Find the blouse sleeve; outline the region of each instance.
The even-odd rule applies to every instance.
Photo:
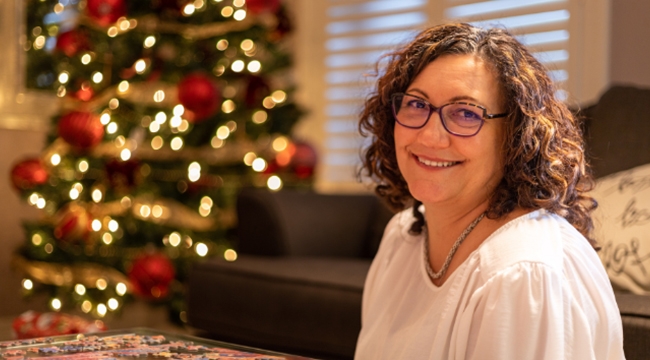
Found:
[[[494,275],[477,291],[472,294],[467,306],[459,314],[457,331],[452,335],[451,350],[454,359],[599,359],[594,352],[594,333],[588,317],[593,309],[586,309],[574,295],[572,290],[562,278],[562,273],[540,263],[525,262],[515,264]]]

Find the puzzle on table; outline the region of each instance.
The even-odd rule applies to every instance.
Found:
[[[192,341],[170,339],[164,335],[144,335],[133,333],[103,336],[99,333],[91,335],[77,335],[65,339],[57,337],[20,340],[0,342],[0,355],[1,359],[20,360],[42,359],[55,360],[136,359],[175,359],[198,360],[235,359],[266,360],[283,360],[288,358],[280,356],[260,354],[241,350],[197,344]]]

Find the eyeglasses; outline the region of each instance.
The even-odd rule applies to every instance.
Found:
[[[466,137],[474,136],[478,133],[486,119],[505,117],[508,113],[496,114],[488,114],[486,108],[482,106],[464,102],[454,102],[437,107],[433,106],[427,101],[419,97],[402,93],[396,93],[391,96],[392,109],[395,120],[402,126],[413,129],[418,129],[425,126],[433,112],[437,112],[446,131],[454,135]]]

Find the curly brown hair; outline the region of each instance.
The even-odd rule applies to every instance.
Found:
[[[425,219],[419,211],[420,202],[413,199],[397,165],[393,132],[395,124],[392,113],[390,98],[393,93],[405,91],[417,75],[430,63],[442,55],[459,54],[474,54],[492,68],[503,91],[508,116],[505,123],[503,153],[504,175],[490,199],[487,216],[494,219],[502,217],[519,207],[527,209],[543,209],[564,217],[596,247],[591,235],[593,224],[590,214],[598,204],[588,193],[594,186],[585,158],[582,134],[576,118],[563,102],[556,97],[556,88],[547,74],[547,69],[536,60],[527,49],[506,30],[497,28],[484,29],[465,24],[446,24],[429,28],[417,35],[413,41],[382,58],[374,68],[378,79],[376,87],[366,100],[360,117],[359,130],[364,137],[371,137],[371,144],[363,151],[361,175],[367,175],[377,183],[375,190],[395,211],[412,206],[416,219],[410,231],[420,234]],[[381,76],[379,69],[384,60],[388,60]]]

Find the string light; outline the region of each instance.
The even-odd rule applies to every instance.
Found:
[[[32,281],[29,279],[23,279],[22,284],[23,288],[26,290],[32,290],[34,285]]]
[[[280,152],[285,150],[288,146],[288,140],[286,137],[282,136],[278,136],[272,143],[272,147],[276,152]]]
[[[97,84],[100,84],[103,80],[103,74],[99,72],[94,72],[92,76],[92,81]]]
[[[79,161],[77,165],[77,169],[82,173],[83,173],[87,172],[89,168],[89,162],[83,159]]]
[[[238,21],[241,21],[245,19],[247,14],[245,9],[240,9],[234,12],[233,18]]]
[[[90,301],[86,300],[82,302],[81,308],[84,313],[89,313],[92,309],[92,304]]]
[[[247,66],[248,71],[252,73],[256,73],[260,71],[261,69],[261,64],[259,61],[255,60],[252,60]]]
[[[143,44],[144,48],[146,48],[148,49],[154,46],[156,42],[156,38],[153,36],[148,36],[145,40]]]
[[[163,90],[159,90],[155,92],[153,97],[154,101],[158,103],[162,102],[165,98],[165,93]]]
[[[265,171],[267,167],[267,163],[264,159],[260,158],[256,158],[252,163],[252,165],[251,165],[254,171],[259,172]]]
[[[155,133],[159,131],[160,129],[160,125],[159,123],[154,121],[155,122],[151,122],[151,124],[149,126],[149,130],[151,133]]]
[[[181,237],[179,233],[177,232],[172,232],[169,236],[169,242],[172,246],[176,247],[180,244],[181,240]]]
[[[229,45],[229,44],[228,40],[224,39],[222,39],[217,42],[216,47],[218,50],[223,51],[227,49]]]
[[[135,62],[134,67],[135,71],[139,74],[145,73],[147,65],[144,59],[140,59]]]
[[[245,63],[241,60],[237,60],[232,63],[231,68],[234,72],[240,72],[244,69],[245,65]]]
[[[118,128],[118,127],[117,123],[113,122],[111,122],[107,125],[106,129],[107,133],[111,134],[115,134],[117,132]]]
[[[233,112],[236,108],[235,102],[229,99],[227,100],[225,100],[222,105],[222,111],[227,114]]]
[[[211,141],[211,146],[215,149],[217,149],[223,147],[225,143],[224,140],[220,139],[216,136],[214,136]]]
[[[179,104],[173,108],[173,113],[174,115],[179,117],[183,115],[185,113],[185,109],[183,105]]]
[[[201,176],[201,167],[199,163],[197,162],[193,162],[189,165],[188,170],[188,178],[191,182],[195,182],[199,180]]]
[[[94,189],[91,194],[92,201],[93,200],[95,203],[99,203],[103,198],[103,192],[99,189]]]
[[[162,217],[164,210],[162,206],[158,205],[154,205],[152,208],[152,213],[153,217],[158,218]]]
[[[120,158],[124,161],[126,161],[130,159],[131,157],[131,152],[130,150],[125,148],[125,149],[122,150],[120,154]]]
[[[82,54],[81,60],[80,60],[83,65],[88,65],[92,60],[92,58],[90,54],[84,54],[83,56]]]
[[[110,109],[113,110],[117,109],[119,106],[119,100],[116,98],[112,98],[109,102],[108,104]]]
[[[42,243],[43,239],[41,235],[37,233],[35,234],[33,234],[31,240],[33,245],[38,246],[40,246]]]
[[[162,112],[158,112],[155,116],[155,122],[161,125],[165,123],[167,121],[167,117],[166,113]]]
[[[201,242],[197,242],[195,246],[195,252],[201,257],[205,257],[208,253],[208,246],[205,244]]]
[[[149,217],[151,213],[151,208],[147,205],[142,205],[140,208],[140,215],[145,218]]]
[[[52,298],[50,304],[51,308],[56,311],[60,310],[62,306],[62,302],[57,298]]]
[[[108,224],[108,227],[109,231],[114,232],[115,232],[119,229],[119,225],[117,221],[113,219],[111,219]]]
[[[174,137],[171,142],[170,145],[172,149],[172,150],[176,151],[180,150],[183,146],[183,142],[182,138],[178,137]]]
[[[102,228],[102,224],[100,220],[96,219],[94,219],[91,223],[91,228],[96,232],[100,231]]]
[[[107,287],[107,283],[105,279],[101,278],[100,278],[96,280],[96,285],[97,289],[104,291]]]
[[[115,310],[119,307],[119,303],[117,299],[113,298],[110,298],[107,303],[110,310]]]
[[[229,6],[225,6],[221,11],[221,15],[224,17],[228,17],[232,16],[234,12],[233,8]]]
[[[110,123],[111,119],[110,113],[108,112],[104,112],[100,117],[100,122],[104,125],[106,125]]]
[[[45,36],[41,35],[42,36],[38,36],[34,41],[34,48],[37,50],[39,50],[43,48],[45,44],[46,40]]]
[[[276,103],[281,103],[285,101],[287,97],[285,92],[281,90],[277,90],[273,92],[271,96],[272,100]]]
[[[228,261],[235,261],[237,258],[237,253],[235,250],[231,249],[227,249],[224,253],[224,259]]]
[[[125,295],[127,291],[127,286],[123,283],[121,282],[117,284],[115,290],[118,295],[121,296]]]
[[[117,27],[113,26],[111,26],[107,31],[107,35],[110,37],[115,37],[117,36],[119,32]]]
[[[266,111],[262,110],[257,110],[259,111],[254,112],[252,116],[252,121],[256,124],[260,124],[264,123],[268,119],[268,115]]]
[[[124,93],[127,92],[130,86],[129,82],[125,80],[124,80],[120,82],[118,86],[118,90],[120,93]]]
[[[86,289],[84,285],[80,284],[76,284],[75,287],[75,292],[79,295],[84,295],[86,293]]]
[[[99,316],[101,317],[105,316],[107,312],[107,308],[105,304],[101,303],[99,304],[98,304],[96,309]]]
[[[158,150],[161,149],[164,144],[164,141],[162,137],[161,136],[157,136],[153,138],[151,142],[151,145],[154,150]]]
[[[234,0],[233,3],[234,6],[236,7],[240,7],[244,6],[245,2],[245,0]]]
[[[251,166],[253,162],[257,157],[257,155],[256,154],[252,152],[249,152],[244,155],[243,161],[247,166]]]
[[[55,166],[59,165],[61,161],[61,156],[58,154],[56,153],[52,155],[50,159],[50,163],[54,166]]]
[[[113,240],[113,236],[109,233],[104,233],[102,236],[102,240],[106,245],[110,245],[111,244]]]
[[[265,97],[262,103],[264,107],[268,109],[273,109],[271,108],[275,107],[276,103],[277,102],[273,101],[273,98],[269,96],[268,96],[266,97]]]
[[[44,247],[44,249],[47,254],[51,254],[52,253],[54,249],[52,244],[51,243],[47,243]]]
[[[68,82],[69,80],[69,73],[65,71],[64,71],[58,75],[58,81],[62,84],[64,84]]]
[[[227,126],[223,125],[218,128],[216,134],[217,138],[223,140],[227,139],[230,134],[230,130]]]
[[[186,16],[190,16],[195,13],[196,8],[194,5],[194,4],[189,3],[191,4],[187,4],[183,9],[183,15]]]
[[[267,186],[270,190],[275,191],[277,191],[281,189],[283,185],[282,181],[278,176],[274,175],[267,180]]]

